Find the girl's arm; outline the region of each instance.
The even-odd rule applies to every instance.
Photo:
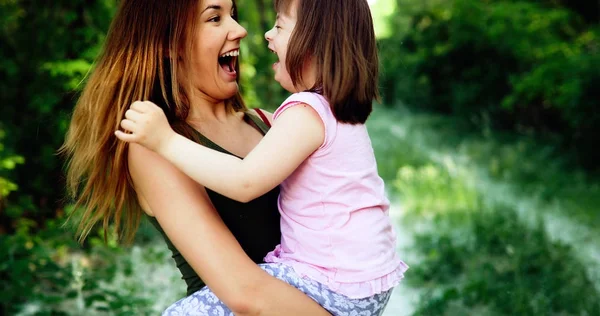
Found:
[[[126,119],[122,121],[122,127],[132,133],[126,134],[120,131],[116,132],[117,137],[124,141],[138,143],[157,152],[193,179],[214,191],[241,202],[247,202],[271,190],[286,178],[311,154],[323,144],[325,132],[324,125],[317,112],[311,107],[303,103],[290,107],[280,114],[270,130],[261,141],[243,160],[202,146],[174,132],[170,127],[162,110],[150,102],[136,102],[126,114]]]
[[[204,188],[182,173],[170,163],[155,153],[137,144],[130,144],[129,149],[129,167],[132,180],[141,203],[149,214],[154,215],[169,238],[201,278],[222,301],[237,315],[325,315],[330,315],[311,299],[301,292],[288,284],[269,275],[257,266],[244,252],[234,237],[224,224],[212,205]]]

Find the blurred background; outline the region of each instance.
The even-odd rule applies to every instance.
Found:
[[[380,48],[382,98],[368,122],[381,174],[385,179],[392,202],[391,213],[399,236],[398,252],[411,267],[400,287],[395,290],[385,315],[600,315],[600,151],[594,147],[600,144],[600,0],[370,0]],[[63,225],[70,208],[64,189],[63,162],[57,154],[82,82],[92,66],[118,2],[111,0],[64,0],[44,1],[2,0],[0,10],[0,315],[157,315],[165,307],[184,295],[185,286],[156,231],[144,223],[133,247],[122,247],[112,238],[105,245],[98,230],[83,246],[76,243],[71,229]],[[274,109],[286,96],[271,76],[272,57],[262,35],[273,24],[272,0],[239,0],[241,22],[250,32],[242,44],[242,90],[249,106]]]

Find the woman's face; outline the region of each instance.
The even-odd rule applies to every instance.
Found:
[[[194,91],[193,95],[199,95],[204,98],[218,101],[233,97],[238,90],[238,86],[236,80],[238,75],[235,70],[239,54],[240,40],[247,35],[247,31],[233,19],[233,0],[202,0],[196,19],[196,28],[191,33],[190,39],[192,43],[190,61],[190,66],[184,69],[189,75],[192,81]]]

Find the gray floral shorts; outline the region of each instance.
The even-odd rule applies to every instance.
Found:
[[[370,297],[358,299],[351,299],[343,295],[335,293],[323,285],[310,279],[301,277],[295,273],[293,269],[289,266],[277,263],[260,264],[261,268],[271,275],[297,288],[315,301],[328,311],[335,316],[381,316],[391,296],[392,289]],[[207,286],[191,295],[178,301],[169,307],[163,312],[162,316],[202,316],[206,315],[225,316],[235,316],[212,292]]]

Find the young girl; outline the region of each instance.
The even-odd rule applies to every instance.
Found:
[[[274,28],[265,34],[269,47],[280,60],[273,65],[276,81],[293,94],[272,114],[273,126],[260,143],[243,159],[215,151],[192,142],[172,130],[162,110],[150,102],[134,102],[120,125],[130,133],[116,131],[116,136],[123,141],[139,143],[163,156],[189,176],[209,189],[242,202],[249,201],[281,184],[279,207],[281,215],[281,244],[265,256],[264,270],[300,289],[334,315],[381,315],[393,288],[399,283],[408,267],[398,257],[395,251],[395,236],[388,213],[389,202],[385,196],[383,180],[378,176],[373,149],[364,123],[372,109],[372,100],[378,97],[377,85],[378,63],[374,33],[370,11],[366,0],[275,0],[277,19]],[[228,311],[207,287],[166,309],[165,314],[171,314]],[[256,170],[260,170],[261,177],[256,177]]]

